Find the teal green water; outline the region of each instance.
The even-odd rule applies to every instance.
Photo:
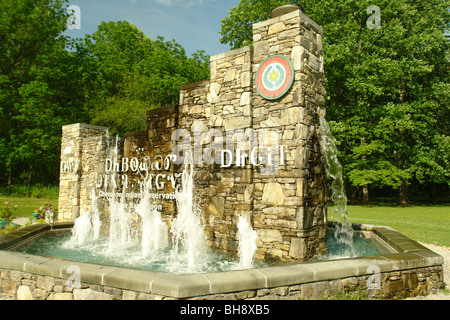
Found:
[[[168,272],[181,274],[192,273],[184,271],[182,262],[171,259],[169,250],[162,251],[151,258],[142,258],[141,248],[138,242],[135,246],[129,246],[126,251],[128,256],[118,255],[107,251],[107,241],[98,241],[91,244],[80,247],[74,247],[70,242],[70,235],[61,236],[55,235],[51,235],[28,244],[14,250],[31,254],[68,259],[78,261],[125,267],[163,272]],[[201,271],[197,271],[193,273],[204,272],[218,272],[242,269],[239,265],[239,260],[234,256],[225,254],[221,252],[210,250],[209,255],[208,264],[201,267]],[[366,256],[379,255],[380,253],[372,241],[355,236],[354,241],[357,256],[362,257]],[[345,247],[337,242],[332,231],[328,235],[328,256],[319,260],[328,260],[337,259],[345,257]],[[269,262],[256,262],[253,267],[263,267],[271,265]]]

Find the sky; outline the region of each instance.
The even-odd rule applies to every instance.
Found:
[[[228,15],[230,9],[238,5],[239,0],[70,0],[69,5],[79,6],[81,15],[80,25],[81,29],[66,30],[66,34],[73,38],[82,38],[87,34],[93,34],[102,21],[114,21],[125,20],[134,24],[152,39],[161,36],[168,41],[173,39],[185,49],[188,56],[199,50],[203,50],[209,55],[216,55],[230,50],[229,46],[221,44],[219,40],[220,36],[221,19]]]

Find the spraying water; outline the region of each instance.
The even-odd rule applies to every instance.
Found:
[[[92,218],[93,236],[93,240],[98,240],[100,236],[101,225],[102,225],[100,218],[100,211],[98,205],[98,197],[97,197],[95,189],[92,189],[91,195],[92,199],[92,211],[93,213]]]
[[[118,174],[114,172],[111,181],[112,192],[106,197],[109,204],[110,212],[110,225],[108,247],[108,252],[113,253],[117,252],[119,254],[126,248],[134,242],[131,232],[132,214],[126,199],[126,184],[123,185],[121,194],[116,193],[118,187],[117,183],[118,179]],[[113,163],[117,163],[119,158],[119,137],[116,136],[115,146],[112,150],[112,155],[109,157],[113,159]]]
[[[162,220],[160,211],[157,210],[156,207],[151,205],[150,194],[149,190],[150,188],[149,184],[150,180],[147,180],[144,186],[142,199],[136,209],[136,211],[142,220],[142,238],[141,242],[143,258],[148,258],[164,249],[168,246],[168,227]]]
[[[342,170],[342,166],[339,161],[337,156],[338,152],[332,133],[327,122],[324,117],[320,116],[320,127],[322,136],[320,144],[322,154],[326,155],[327,163],[327,173],[333,180],[331,186],[332,193],[331,198],[335,206],[334,210],[338,215],[338,223],[335,232],[335,236],[338,243],[344,244],[346,249],[345,256],[355,256],[356,254],[355,248],[353,242],[353,230],[351,224],[348,219],[347,204],[347,198],[344,191],[344,183]]]
[[[257,233],[252,227],[250,223],[245,217],[239,216],[238,229],[238,238],[239,242],[238,253],[240,260],[239,265],[243,268],[253,268],[253,263],[254,255],[256,251],[257,247]]]
[[[113,195],[108,197],[108,201],[110,209],[110,226],[108,242],[108,251],[111,253],[118,253],[122,252],[125,248],[133,243],[133,238],[131,232],[131,227],[132,219],[131,212],[126,202],[125,192],[122,192],[122,197],[117,197]]]
[[[208,259],[208,248],[206,245],[206,239],[203,227],[201,223],[201,212],[194,201],[194,186],[193,175],[194,173],[192,155],[184,165],[184,169],[181,178],[181,190],[175,190],[175,196],[178,208],[178,214],[176,218],[172,220],[171,227],[173,249],[171,253],[175,268],[179,261],[184,261],[187,265],[187,271],[191,272],[207,263]]]
[[[92,200],[91,211],[87,211],[81,216],[76,219],[72,231],[72,243],[82,246],[88,243],[92,240],[98,240],[101,226],[100,216],[97,204],[97,199],[95,189],[93,189],[91,194],[92,196]]]
[[[86,212],[75,220],[73,229],[72,230],[72,234],[71,243],[80,246],[82,246],[88,243],[91,239],[92,223],[91,224],[90,212]]]

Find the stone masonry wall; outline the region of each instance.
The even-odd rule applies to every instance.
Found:
[[[302,300],[343,299],[345,293],[359,291],[363,297],[380,299],[401,299],[409,297],[424,296],[437,293],[443,286],[443,267],[430,267],[392,272],[381,273],[380,289],[367,289],[368,276],[360,277],[354,277],[325,281],[300,284],[291,286],[268,288],[203,296],[191,298],[197,300]],[[18,271],[4,270],[0,269],[0,300],[94,300],[173,300],[173,298],[141,292],[126,290],[105,286],[82,283],[79,288],[75,289],[67,285],[64,279],[44,276]]]
[[[255,73],[261,63],[270,56],[276,54],[286,56],[291,60],[295,74],[293,86],[285,96],[275,101],[264,99],[253,86],[252,110],[253,114],[253,127],[257,129],[274,129],[280,132],[280,145],[287,145],[286,153],[287,163],[272,176],[254,173],[255,195],[253,213],[255,222],[254,226],[258,229],[264,245],[259,250],[260,254],[271,255],[286,260],[306,259],[326,253],[326,179],[324,167],[325,160],[321,157],[319,147],[319,127],[317,114],[323,113],[325,98],[322,49],[322,29],[299,10],[279,17],[258,23],[253,26],[254,51],[253,56],[253,73]]]
[[[286,165],[278,167],[271,175],[261,171],[268,168],[249,166],[222,168],[219,164],[196,163],[196,174],[197,195],[201,202],[206,222],[206,231],[211,246],[226,251],[237,252],[237,225],[240,215],[249,219],[258,233],[258,259],[273,258],[284,260],[302,260],[326,253],[326,189],[324,163],[319,151],[319,127],[317,114],[324,114],[325,92],[323,82],[322,29],[299,10],[254,25],[254,47],[246,47],[211,57],[211,80],[182,87],[180,96],[179,127],[191,132],[191,144],[202,147],[194,151],[194,160],[205,160],[205,149],[209,155],[214,147],[234,150],[238,148],[250,154],[250,138],[248,129],[255,130],[259,144],[263,141],[263,134],[271,130],[278,134],[279,145],[285,145]],[[295,80],[291,89],[282,99],[268,100],[259,95],[254,79],[259,66],[265,59],[274,54],[283,55],[291,59],[295,72]],[[266,139],[266,147],[271,147],[271,141]],[[234,141],[228,139],[234,133]]]

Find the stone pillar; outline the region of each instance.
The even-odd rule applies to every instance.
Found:
[[[300,10],[295,10],[269,20],[254,24],[253,29],[254,46],[253,59],[253,68],[254,76],[263,62],[276,54],[290,59],[294,72],[293,85],[285,95],[277,99],[269,99],[260,94],[255,82],[252,95],[253,127],[260,133],[262,129],[279,131],[280,145],[286,146],[285,153],[286,161],[284,166],[280,166],[274,175],[265,175],[256,168],[253,178],[254,189],[253,224],[258,233],[258,257],[271,257],[283,260],[305,260],[326,252],[326,179],[324,167],[319,150],[319,125],[317,115],[324,106],[324,98],[322,44],[322,28],[309,18]]]
[[[88,165],[87,162],[98,162],[98,143],[90,143],[91,147],[86,142],[87,138],[101,137],[107,135],[108,128],[83,124],[78,124],[65,125],[62,129],[61,159],[60,166],[60,185],[59,204],[58,221],[69,221],[75,219],[82,214],[81,206],[86,209],[90,205],[85,203],[88,196],[89,188],[88,184],[92,184],[94,180],[90,175],[98,170]]]

